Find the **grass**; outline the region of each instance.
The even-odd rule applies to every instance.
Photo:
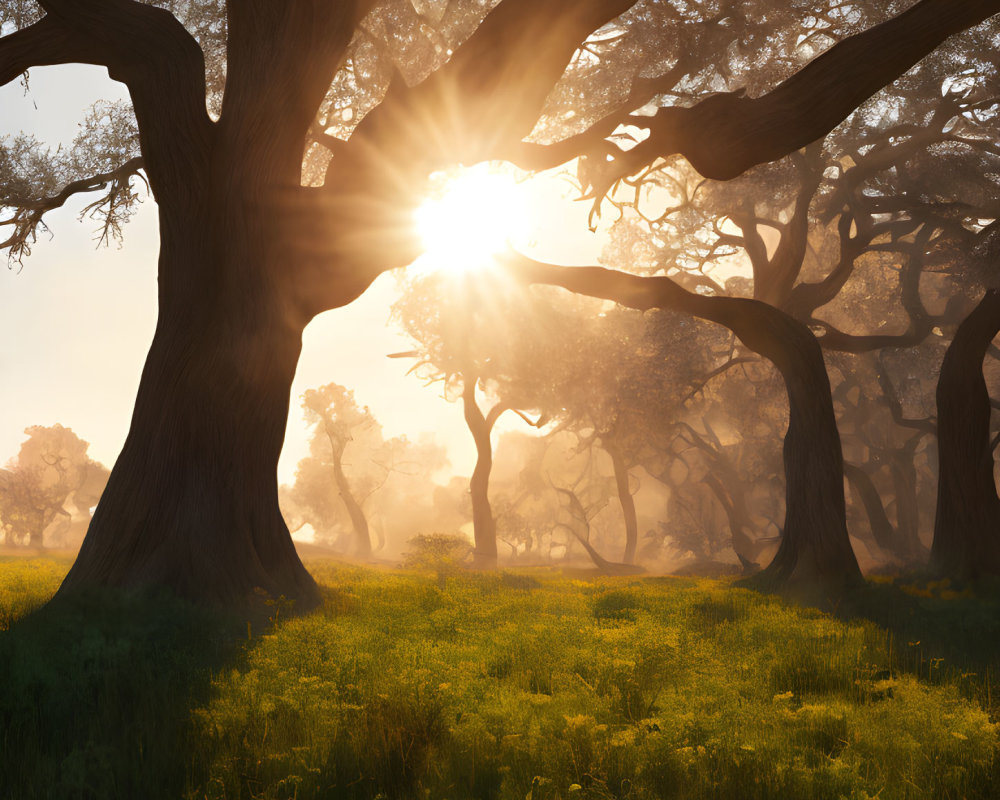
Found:
[[[992,721],[992,667],[997,660],[995,601],[938,585],[876,584],[836,615],[796,607],[716,581],[660,578],[574,581],[546,572],[441,576],[309,563],[326,596],[322,611],[259,631],[247,631],[166,598],[97,598],[28,615],[0,635],[0,742],[9,770],[0,774],[5,797],[352,798],[749,798],[948,798],[996,796],[998,730]],[[0,622],[20,617],[53,590],[62,566],[32,561],[0,562]]]

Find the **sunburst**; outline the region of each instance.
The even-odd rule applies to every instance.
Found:
[[[522,238],[527,228],[526,205],[522,189],[511,173],[498,171],[483,164],[457,174],[432,176],[433,194],[415,211],[415,224],[426,250],[419,260],[421,269],[440,270],[457,273],[480,269],[492,263],[494,257],[508,246],[508,242]]]

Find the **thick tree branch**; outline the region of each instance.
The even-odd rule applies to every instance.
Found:
[[[382,172],[402,186],[444,165],[480,162],[516,147],[537,123],[549,92],[561,77],[576,50],[590,33],[630,8],[636,0],[503,0],[489,13],[474,34],[456,50],[450,61],[421,83],[409,88],[397,74],[382,104],[366,116],[348,142],[355,159],[337,158],[331,165],[326,182],[333,186],[349,177],[353,161],[356,170],[359,158],[367,173]]]
[[[670,91],[689,72],[690,62],[683,53],[676,64],[664,74],[655,78],[635,80],[627,98],[613,110],[582,132],[551,144],[520,142],[503,151],[496,154],[498,158],[509,161],[524,169],[540,171],[557,167],[583,154],[606,153],[611,156],[618,150],[605,141],[619,126],[633,124],[643,127],[649,118],[633,116],[632,112],[648,103],[658,95]]]
[[[809,210],[823,178],[822,148],[814,143],[802,154],[794,154],[801,182],[796,198],[791,218],[782,228],[780,240],[769,262],[759,289],[755,279],[755,297],[776,307],[787,310],[786,306],[801,272],[807,250],[810,222]]]
[[[70,60],[106,66],[111,77],[128,85],[140,132],[140,140],[145,170],[155,197],[170,193],[193,214],[204,219],[206,198],[201,190],[209,165],[211,124],[205,105],[206,92],[204,58],[196,41],[170,12],[130,0],[39,0],[49,16],[40,21],[67,45],[67,57],[58,63]]]
[[[75,37],[49,17],[45,17],[39,21],[0,39],[0,85],[4,85],[18,78],[31,67],[75,63],[94,63],[98,55],[90,44]]]
[[[908,70],[950,36],[975,25],[1000,11],[1000,0],[920,0],[907,11],[864,32],[841,41],[770,92],[758,98],[747,98],[740,92],[718,94],[688,108],[664,107],[650,122],[650,137],[629,151],[619,154],[604,172],[603,178],[593,191],[598,196],[604,195],[616,180],[631,175],[660,158],[682,153],[703,176],[728,181],[755,165],[779,159],[827,134],[868,98]]]
[[[655,308],[678,311],[720,324],[732,330],[747,347],[771,360],[783,374],[788,367],[786,360],[788,349],[774,347],[775,328],[799,331],[801,325],[779,310],[759,301],[746,298],[701,295],[687,290],[671,278],[664,276],[639,276],[624,272],[593,266],[565,267],[536,261],[510,250],[501,258],[504,264],[516,278],[524,282],[559,286],[579,294],[610,300],[631,308],[644,311]]]

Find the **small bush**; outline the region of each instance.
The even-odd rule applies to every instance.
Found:
[[[443,588],[448,578],[457,574],[469,561],[472,551],[472,547],[467,538],[458,534],[432,533],[416,535],[409,540],[408,549],[404,556],[404,568],[421,572],[430,572],[435,574],[438,584]]]

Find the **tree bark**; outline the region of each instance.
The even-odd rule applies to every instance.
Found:
[[[634,564],[638,537],[638,523],[635,505],[629,484],[629,470],[619,449],[613,445],[604,444],[605,449],[611,457],[616,485],[617,493],[623,514],[625,527],[626,543],[623,558],[623,563],[629,565]]]
[[[966,580],[1000,573],[1000,506],[993,475],[994,462],[989,433],[991,411],[990,400],[982,370],[983,361],[990,343],[1000,330],[1000,289],[989,289],[977,306],[959,326],[943,360],[937,388],[939,481],[934,536],[931,553],[931,567],[945,575]]]
[[[790,417],[783,448],[786,482],[786,520],[780,546],[771,564],[751,579],[756,585],[769,589],[792,585],[838,591],[863,580],[847,532],[843,479],[843,458],[827,372],[818,340],[806,326],[769,305],[750,299],[700,295],[687,291],[667,277],[641,277],[596,267],[561,267],[540,263],[513,253],[506,258],[509,268],[524,281],[562,286],[576,292],[607,299],[641,310],[657,308],[681,311],[724,325],[735,333],[746,346],[771,361],[783,376],[788,396]]]

